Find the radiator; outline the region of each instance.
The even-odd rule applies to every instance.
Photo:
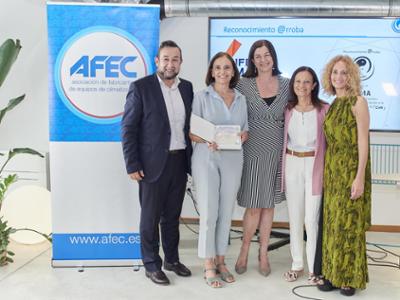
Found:
[[[385,184],[396,185],[400,184],[400,145],[394,144],[370,144],[371,167],[372,179],[372,183],[377,184]]]

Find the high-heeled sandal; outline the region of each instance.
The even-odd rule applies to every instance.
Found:
[[[323,279],[319,276],[318,276],[313,273],[309,273],[308,280],[308,284],[310,285],[314,285],[323,284]]]
[[[213,276],[207,277],[207,271],[212,271],[216,273],[217,273],[217,269],[213,268],[207,268],[209,269],[204,269],[204,278],[207,285],[213,288],[221,288],[222,286],[222,282],[221,282],[219,277],[217,276]]]
[[[232,274],[228,271],[221,271],[220,268],[221,266],[225,266],[227,264],[223,263],[219,263],[217,264],[216,265],[216,270],[217,274],[220,274],[221,280],[222,280],[228,283],[232,283],[235,282],[235,278],[234,278],[233,274]]]
[[[297,280],[298,278],[304,274],[304,270],[303,269],[301,270],[290,270],[284,273],[284,276],[285,280],[289,282],[293,282]]]

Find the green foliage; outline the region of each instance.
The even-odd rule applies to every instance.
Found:
[[[8,226],[6,221],[3,222],[2,217],[0,217],[0,266],[6,265],[7,263],[12,262],[14,260],[10,257],[15,255],[12,251],[8,251],[7,249],[9,242],[9,238],[10,234],[14,233],[16,230]]]
[[[11,174],[6,177],[1,179],[0,182],[0,209],[1,211],[2,204],[6,193],[8,189],[11,184],[17,181],[17,175],[15,174]]]
[[[21,49],[20,41],[17,39],[15,42],[11,39],[7,39],[0,47],[0,87],[1,87],[7,76],[12,66],[16,60]],[[21,102],[25,98],[25,94],[18,97],[9,100],[8,105],[4,108],[0,110],[0,124],[3,119],[6,113],[11,110]]]
[[[0,87],[2,86],[12,66],[16,60],[21,49],[20,41],[18,40],[7,39],[0,47]],[[44,156],[40,153],[30,148],[16,148],[9,150],[7,157],[0,169],[0,213],[4,198],[9,187],[17,181],[17,175],[13,173],[3,178],[2,174],[4,169],[11,159],[20,154],[27,154],[39,156],[43,158]],[[17,230],[8,226],[7,221],[3,221],[1,216],[0,218],[0,266],[1,266],[13,261],[12,257],[14,253],[7,250],[10,234],[15,233]],[[23,95],[9,100],[7,106],[0,110],[0,124],[7,113],[14,108],[24,100],[25,95]],[[36,232],[51,241],[51,238],[47,235],[34,230],[25,228],[19,230],[28,230]],[[1,152],[0,156],[5,156]]]
[[[18,228],[17,230],[16,228],[14,232],[21,231],[30,231],[42,236],[43,237],[48,241],[51,243],[52,243],[52,234],[46,234],[30,228]]]
[[[10,149],[8,156],[9,154],[9,159],[10,159],[16,155],[19,154],[28,154],[35,155],[39,156],[43,158],[44,156],[40,153],[37,151],[30,148],[15,148],[11,150]]]
[[[25,94],[23,95],[13,99],[9,100],[9,102],[7,106],[1,110],[0,111],[0,123],[1,123],[6,113],[11,110],[16,106],[25,98]]]
[[[7,39],[0,47],[0,87],[1,87],[7,76],[12,66],[16,60],[21,49],[20,41],[18,39],[14,42],[15,41],[11,39]]]

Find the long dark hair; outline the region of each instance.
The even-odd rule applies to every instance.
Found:
[[[278,63],[277,56],[275,49],[271,42],[267,40],[259,40],[255,42],[254,42],[251,47],[249,51],[247,65],[247,69],[245,73],[244,72],[243,77],[251,78],[256,77],[258,73],[254,63],[253,61],[254,59],[254,54],[257,48],[259,48],[263,46],[267,47],[268,50],[273,60],[273,66],[272,75],[275,76],[281,74],[281,72],[278,67]]]
[[[310,67],[306,66],[301,66],[295,70],[290,80],[289,87],[289,99],[287,107],[290,110],[294,108],[298,103],[298,98],[295,92],[294,93],[294,88],[295,78],[298,73],[306,71],[307,72],[312,76],[313,80],[313,84],[316,83],[315,86],[311,92],[311,99],[313,106],[319,110],[322,108],[322,103],[326,103],[320,99],[318,95],[319,93],[320,86],[318,78],[315,71]]]
[[[232,89],[236,87],[238,81],[240,76],[239,71],[233,59],[228,53],[224,52],[218,52],[218,53],[214,55],[209,64],[208,69],[206,76],[205,82],[207,86],[215,82],[215,78],[212,77],[212,72],[213,66],[216,60],[221,57],[226,57],[230,62],[234,71],[234,75],[231,79],[229,83],[229,87]]]

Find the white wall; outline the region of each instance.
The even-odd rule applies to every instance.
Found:
[[[1,0],[0,5],[0,43],[4,42],[7,38],[20,39],[22,46],[21,52],[8,77],[0,89],[0,107],[4,107],[10,99],[26,93],[26,97],[23,103],[7,114],[0,127],[0,150],[7,149],[14,147],[30,147],[40,151],[48,151],[49,146],[48,139],[48,123],[47,56],[47,36],[45,0]]]
[[[21,53],[12,71],[0,91],[0,105],[4,106],[10,97],[15,97],[23,93],[27,94],[26,101],[9,114],[0,127],[0,150],[20,146],[27,146],[43,151],[48,151],[48,99],[47,82],[48,78],[47,59],[47,28],[45,0],[0,0],[0,40],[1,44],[6,38],[19,38],[23,46]],[[161,21],[160,36],[160,41],[170,39],[176,41],[183,51],[183,62],[181,76],[193,82],[195,92],[205,87],[204,80],[207,68],[208,58],[208,18],[202,17],[194,18],[172,18]],[[373,224],[400,225],[398,214],[400,210],[400,187],[373,186]],[[371,143],[400,143],[400,134],[382,133],[372,133],[371,138]],[[287,221],[286,206],[281,205],[277,207],[275,221]],[[191,203],[186,200],[183,215],[188,216],[195,216]],[[242,211],[238,210],[235,214],[235,219],[240,219]]]
[[[173,40],[181,47],[183,56],[183,62],[180,76],[191,81],[194,86],[194,91],[198,91],[205,88],[205,79],[208,63],[208,18],[204,17],[187,17],[183,18],[169,18],[161,21],[160,32],[160,42],[169,39]]]

